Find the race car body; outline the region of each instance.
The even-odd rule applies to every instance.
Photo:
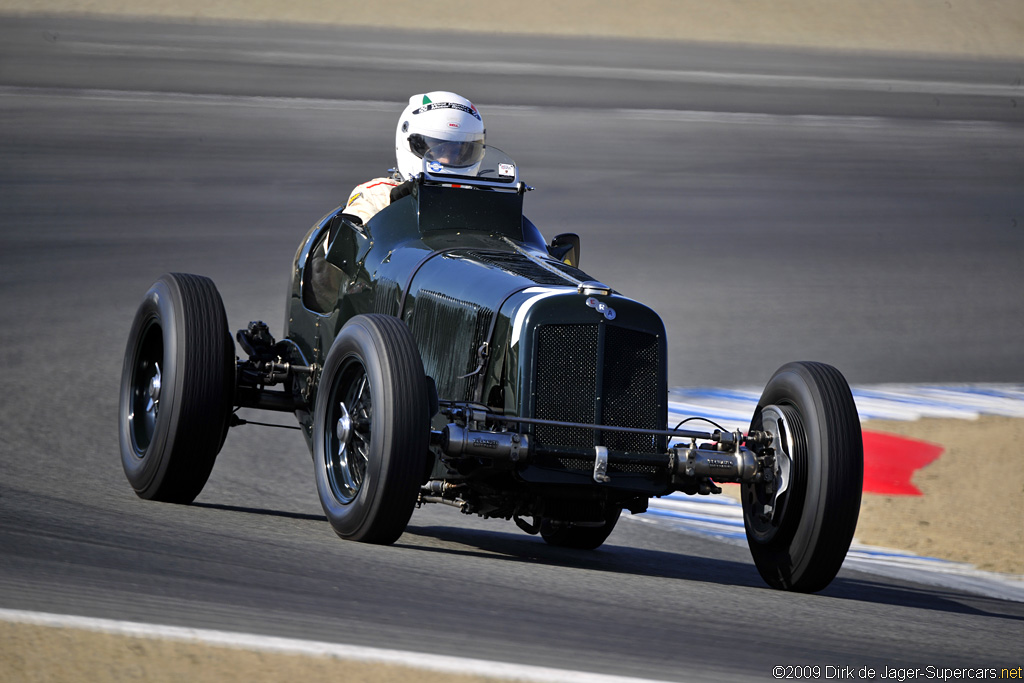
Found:
[[[130,337],[122,386],[122,460],[131,483],[141,497],[186,500],[198,495],[229,426],[244,423],[233,414],[239,407],[294,412],[312,454],[318,494],[329,521],[343,539],[390,543],[401,535],[416,505],[449,504],[468,514],[508,519],[555,545],[584,549],[601,546],[624,510],[642,514],[653,495],[720,493],[719,482],[741,483],[748,540],[759,572],[774,587],[806,591],[822,589],[836,574],[848,548],[859,511],[862,462],[859,424],[847,384],[838,370],[819,363],[788,363],[773,376],[746,432],[728,432],[703,419],[701,431],[667,425],[667,343],[664,324],[655,312],[579,269],[580,238],[569,233],[547,242],[522,212],[526,187],[513,160],[490,147],[477,175],[456,177],[426,157],[421,175],[396,188],[389,204],[364,223],[340,206],[316,223],[304,237],[293,262],[283,339],[275,341],[264,323],[252,323],[236,337],[247,358],[225,364],[223,307],[212,283],[192,276],[164,276],[146,298]],[[206,433],[204,455],[186,454],[174,444],[185,427]],[[203,419],[167,415],[168,401],[203,401]],[[205,358],[171,360],[170,349],[208,345]],[[175,474],[187,459],[201,460],[200,475]],[[187,379],[190,366],[205,369],[209,379]],[[177,384],[167,395],[168,366]],[[197,334],[192,319],[213,330]]]

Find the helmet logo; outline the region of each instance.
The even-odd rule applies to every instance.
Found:
[[[476,118],[477,120],[482,121],[481,117],[474,107],[455,102],[441,102],[437,103],[428,103],[413,111],[412,114],[415,115],[436,110],[453,109],[470,115]]]
[[[459,123],[455,122],[448,122],[448,124],[447,124],[449,128],[457,129],[461,127]]]

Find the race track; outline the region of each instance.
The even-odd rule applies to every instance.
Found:
[[[548,237],[567,230],[582,234],[582,268],[659,311],[667,321],[672,385],[759,386],[785,361],[806,358],[833,363],[853,382],[1024,382],[1024,64],[930,61],[653,43],[452,36],[298,28],[216,27],[46,19],[0,21],[0,305],[4,354],[0,417],[0,606],[350,643],[670,680],[769,679],[773,665],[1020,666],[1024,606],[846,571],[819,596],[789,595],[765,589],[744,549],[624,520],[601,551],[582,553],[551,548],[508,523],[467,518],[450,509],[420,509],[396,547],[341,543],[321,516],[305,444],[296,433],[247,426],[232,431],[205,490],[192,507],[142,502],[124,481],[117,453],[117,393],[124,344],[135,308],[149,284],[164,271],[208,274],[220,288],[233,329],[260,318],[280,333],[288,268],[305,229],[346,198],[351,187],[391,166],[395,119],[409,94],[443,88],[469,95],[484,114],[489,142],[515,156],[531,186],[526,212]]]

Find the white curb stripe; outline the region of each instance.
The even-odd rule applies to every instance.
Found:
[[[644,679],[565,670],[543,667],[386,649],[214,630],[181,627],[0,608],[0,620],[15,623],[62,628],[71,628],[116,635],[167,640],[252,651],[334,658],[370,663],[402,666],[445,674],[455,674],[542,683],[654,683],[651,679]]]
[[[1024,418],[1024,384],[977,384],[943,385],[884,384],[851,387],[861,420],[879,419],[909,421],[925,418],[977,419],[980,415],[991,415]],[[674,388],[669,392],[669,426],[686,417],[696,415],[710,418],[728,429],[746,429],[760,394],[759,389]]]
[[[485,61],[476,56],[470,60],[434,59],[410,55],[392,56],[368,54],[331,54],[323,51],[257,50],[219,45],[196,46],[162,45],[83,39],[61,41],[77,51],[105,55],[132,56],[148,53],[165,57],[193,60],[205,57],[230,63],[283,64],[317,67],[360,68],[394,71],[421,71],[433,74],[448,73],[518,76],[629,80],[642,82],[717,85],[770,88],[799,88],[838,91],[900,93],[959,96],[1018,97],[1022,92],[1019,85],[996,83],[974,83],[896,78],[887,79],[841,76],[786,75],[580,64],[558,64],[509,61]]]

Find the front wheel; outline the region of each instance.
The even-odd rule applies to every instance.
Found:
[[[316,485],[323,510],[335,532],[344,539],[383,544],[393,543],[403,533],[414,508],[429,452],[430,419],[426,379],[420,355],[408,327],[396,317],[378,315],[358,315],[346,323],[331,347],[324,364],[315,405],[313,447]]]
[[[859,515],[863,477],[863,449],[859,419],[849,386],[840,372],[829,365],[811,362],[798,362],[786,364],[776,372],[766,386],[754,414],[750,429],[773,433],[776,477],[770,482],[759,481],[741,486],[746,537],[757,569],[766,582],[774,588],[813,593],[826,587],[838,573],[851,543]]]

